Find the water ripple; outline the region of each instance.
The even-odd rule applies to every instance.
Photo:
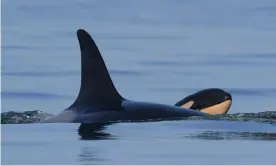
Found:
[[[33,99],[70,99],[75,98],[71,96],[61,95],[51,93],[35,92],[18,92],[6,91],[2,91],[1,93],[1,97],[4,98],[16,98]]]
[[[224,66],[228,65],[226,66],[267,66],[269,65],[274,66],[275,64],[274,62],[270,61],[259,61],[245,60],[247,61],[243,60],[244,61],[238,60],[227,60],[223,59],[225,60],[208,60],[204,62],[203,63],[203,64],[208,65]]]
[[[104,39],[123,39],[130,40],[128,39],[142,40],[181,40],[189,38],[187,36],[175,35],[168,35],[162,34],[164,35],[156,34],[157,35],[151,34],[128,34],[122,33],[124,34],[107,33],[99,33],[93,36]]]
[[[276,96],[276,88],[221,88],[229,92],[233,95],[244,96]],[[168,88],[163,87],[161,88],[150,88],[150,90],[157,91],[181,91],[189,93],[194,93],[195,91],[199,91],[204,89],[202,88],[190,88],[172,87],[166,87]]]
[[[187,66],[191,67],[198,66],[207,66],[211,65],[220,66],[263,66],[271,65],[274,66],[275,62],[270,60],[276,58],[276,54],[246,54],[244,55],[228,55],[224,56],[220,55],[210,55],[212,58],[205,59],[203,58],[196,61],[171,61],[159,60],[155,60],[149,61],[151,60],[139,62],[139,64],[143,65],[154,66]],[[193,55],[193,56],[197,56],[197,55]],[[178,54],[181,55],[182,57],[182,54]],[[198,56],[202,56],[200,55],[198,55]],[[259,61],[262,60],[264,61]]]
[[[168,61],[152,60],[154,61],[147,60],[149,61],[144,61],[138,63],[142,65],[154,66],[152,65],[157,66],[194,66],[200,62],[188,62],[184,61],[186,62],[176,61]]]
[[[257,132],[234,132],[216,131],[204,131],[204,132],[193,134],[188,135],[190,136],[183,136],[186,138],[198,139],[209,140],[266,140],[275,141],[276,139],[276,133]]]
[[[54,50],[54,51],[58,49],[62,49],[67,50],[73,48],[69,46],[59,45],[2,45],[2,47],[3,51],[7,49],[10,50],[10,49],[13,50],[25,51],[26,50],[37,50],[41,51],[44,50],[49,51]]]
[[[26,77],[24,76],[33,77],[52,77],[69,76],[80,76],[80,71],[73,71],[67,70],[69,71],[27,71],[9,72],[1,72],[2,76],[13,76]],[[138,71],[134,71],[116,70],[109,70],[110,74],[116,76],[142,76],[148,74],[148,73]]]
[[[56,72],[48,71],[36,71],[38,72],[34,71],[20,71],[16,72],[1,72],[2,76],[19,76],[26,77],[24,76],[35,77],[49,77],[60,76],[64,76],[79,75],[80,73],[81,72],[73,71],[54,71]]]
[[[226,55],[225,58],[234,59],[236,58],[239,59],[253,60],[266,59],[269,61],[272,59],[276,59],[276,53],[270,53],[272,54],[265,53],[261,53],[263,54],[242,54],[230,55]]]

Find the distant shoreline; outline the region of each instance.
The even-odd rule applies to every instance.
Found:
[[[34,110],[32,111],[25,111],[21,112],[11,111],[1,113],[1,124],[20,124],[37,123],[41,121],[49,118],[55,115],[44,112],[40,110]],[[251,120],[261,122],[272,124],[276,124],[276,111],[262,111],[264,112],[252,113],[237,113],[224,115],[219,118],[221,120],[242,121],[247,121]],[[186,120],[202,120],[207,118],[199,117],[190,117]]]

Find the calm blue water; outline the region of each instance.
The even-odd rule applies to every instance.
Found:
[[[124,97],[134,100],[173,104],[188,95],[204,88],[217,87],[229,91],[233,97],[233,104],[229,113],[246,112],[258,112],[268,110],[275,110],[276,78],[273,73],[276,69],[276,2],[272,0],[245,0],[241,1],[215,0],[202,1],[196,0],[143,0],[139,1],[129,0],[105,1],[95,0],[89,1],[81,0],[69,1],[3,0],[2,15],[2,112],[11,110],[20,111],[39,109],[56,115],[73,102],[78,92],[80,84],[80,54],[76,34],[78,28],[86,29],[94,38],[102,54],[116,87]],[[182,121],[180,122],[167,122],[132,124],[119,124],[106,127],[106,131],[112,138],[82,141],[77,131],[79,124],[61,124],[2,125],[2,164],[92,164],[96,163],[113,164],[275,164],[275,141],[276,126],[252,122]]]

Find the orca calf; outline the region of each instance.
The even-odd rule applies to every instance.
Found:
[[[208,88],[210,89],[205,89],[198,92],[190,95],[176,103],[175,106],[179,106],[184,108],[188,108],[196,110],[210,114],[215,115],[220,115],[227,114],[231,106],[232,102],[232,96],[228,93],[221,89],[217,88]]]
[[[131,121],[131,122],[157,120],[175,119],[193,116],[209,116],[208,109],[210,110],[210,107],[219,107],[211,110],[215,110],[222,107],[224,112],[228,111],[230,105],[224,102],[231,102],[231,95],[228,93],[220,89],[207,89],[189,96],[178,102],[174,105],[159,104],[155,103],[134,101],[126,99],[120,95],[113,84],[103,59],[92,37],[83,29],[76,30],[81,54],[81,82],[79,94],[73,104],[56,116],[42,122],[45,123],[111,123]],[[224,106],[223,108],[220,104]]]

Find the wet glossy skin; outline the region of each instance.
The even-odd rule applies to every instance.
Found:
[[[171,119],[184,117],[197,116],[206,116],[206,114],[205,113],[189,109],[179,107],[175,106],[160,104],[151,103],[143,102],[139,102],[127,100],[122,101],[122,107],[125,111],[107,110],[105,111],[82,114],[78,116],[72,121],[77,122],[88,123],[92,121],[94,122],[127,121],[136,121],[164,119]]]
[[[211,88],[209,89],[205,89],[203,90],[188,96],[185,98],[176,103],[175,105],[180,107],[193,109],[196,110],[210,114],[227,114],[231,106],[232,102],[232,96],[228,93],[221,89],[215,88]]]
[[[118,110],[105,110],[100,111],[95,108],[91,107],[87,107],[79,108],[78,111],[74,110],[65,110],[60,114],[44,122],[51,123],[64,123],[68,122],[77,123],[103,123],[125,121],[130,121],[134,122],[138,121],[161,120],[180,118],[194,116],[208,116],[205,113],[189,109],[168,105],[151,103],[143,102],[139,102],[127,100],[123,100],[121,104],[122,109]]]
[[[74,103],[58,115],[50,119],[43,121],[46,123],[102,123],[124,121],[140,121],[173,119],[194,116],[207,116],[208,114],[194,110],[177,106],[153,103],[131,101],[124,98],[118,93],[112,81],[98,48],[90,35],[85,30],[79,29],[77,33],[79,43],[81,52],[81,85],[79,93]],[[201,100],[201,98],[213,91],[208,91],[208,93],[203,93],[202,97],[197,98],[198,102],[194,102],[197,104],[203,104],[205,100]]]

